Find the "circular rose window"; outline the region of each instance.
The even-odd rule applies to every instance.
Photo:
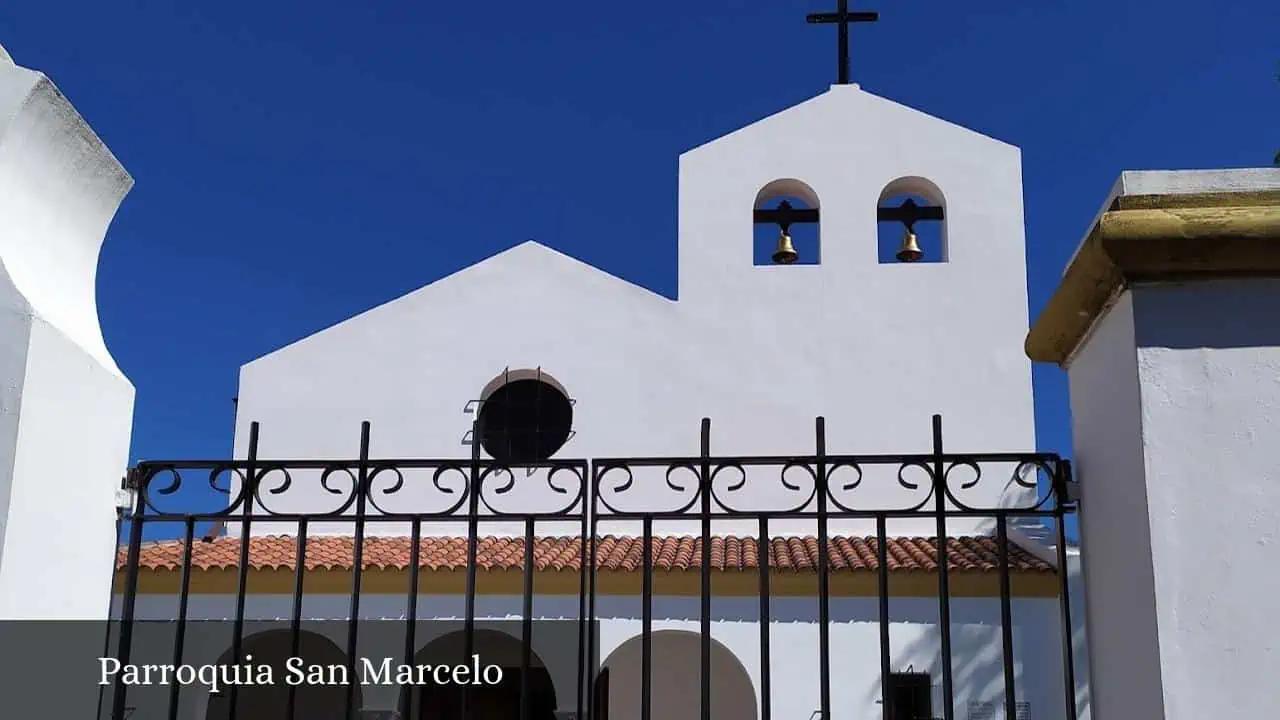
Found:
[[[561,385],[541,370],[506,371],[490,383],[482,394],[478,422],[481,446],[493,458],[503,464],[524,465],[544,462],[563,446],[570,436],[573,416],[573,404]]]

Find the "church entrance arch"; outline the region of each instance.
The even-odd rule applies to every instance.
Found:
[[[666,720],[700,720],[700,635],[694,632],[679,630],[659,630],[651,634],[652,672],[651,717]],[[711,643],[711,668],[712,720],[753,720],[758,717],[756,694],[750,675],[732,651],[712,638]],[[609,655],[603,666],[608,674],[608,720],[641,720],[642,637],[636,636],[624,642]]]
[[[498,684],[471,686],[469,702],[475,711],[467,715],[474,720],[515,720],[521,717],[522,673],[522,644],[520,640],[500,631],[476,629],[472,654],[478,656],[480,666],[496,665],[502,668],[502,678]],[[419,720],[462,717],[464,687],[456,684],[409,686],[403,692],[414,693],[409,717]],[[556,692],[549,672],[541,658],[530,648],[527,687],[529,706],[528,720],[554,720],[557,705]],[[464,659],[465,632],[458,631],[447,634],[428,643],[415,655],[414,664],[421,665],[458,664]]]
[[[282,681],[269,684],[240,685],[235,692],[236,720],[277,720],[288,717],[290,689],[294,691],[294,717],[312,720],[343,720],[347,689],[345,685],[304,684],[292,687]],[[285,662],[292,656],[300,657],[305,665],[346,666],[347,655],[328,638],[312,632],[298,631],[298,652],[292,650],[293,636],[288,629],[266,631],[246,636],[241,649],[241,663],[245,656],[252,656],[253,665],[270,665],[276,679],[286,676]],[[224,689],[216,694],[209,694],[205,720],[229,720],[232,692]],[[234,664],[229,648],[217,661],[218,666]],[[357,684],[354,688],[353,707],[361,707],[361,688]]]

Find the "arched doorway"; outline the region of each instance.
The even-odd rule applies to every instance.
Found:
[[[521,717],[521,691],[522,685],[521,664],[522,642],[501,631],[478,629],[474,631],[473,654],[477,655],[481,665],[497,665],[503,669],[501,681],[495,685],[471,686],[470,700],[475,710],[472,716],[475,720],[513,720]],[[436,720],[461,716],[464,686],[427,684],[405,688],[415,694],[409,717],[419,720]],[[529,720],[554,720],[557,704],[555,691],[551,677],[541,658],[531,649],[528,676]],[[415,657],[414,664],[457,664],[464,661],[465,634],[459,631],[442,636],[424,646]]]
[[[241,685],[236,692],[237,720],[278,720],[286,717],[290,686],[281,680],[286,674],[285,661],[293,655],[291,631],[285,629],[260,632],[246,637],[242,643],[241,656],[252,655],[254,665],[263,664],[271,666],[277,682],[269,685]],[[342,685],[304,685],[295,686],[295,717],[311,720],[345,720],[347,686]],[[325,636],[302,630],[299,634],[297,656],[306,664],[346,666],[346,654]],[[208,698],[206,720],[228,720],[230,716],[230,691],[225,690]],[[360,686],[354,688],[353,709],[360,709],[362,701]],[[233,663],[229,649],[216,662],[221,665]]]
[[[665,630],[652,633],[651,692],[651,717],[666,720],[696,720],[700,719],[700,669],[701,647],[699,633],[677,630]],[[754,720],[757,716],[756,692],[749,674],[731,651],[713,638],[711,645],[711,687],[713,720]],[[611,653],[603,665],[608,674],[608,720],[639,720],[641,716],[642,660],[642,639],[638,636],[626,641]]]

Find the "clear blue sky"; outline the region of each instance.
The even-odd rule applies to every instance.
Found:
[[[665,295],[675,294],[677,154],[818,93],[834,79],[835,29],[805,25],[805,12],[833,8],[834,0],[650,2],[450,3],[368,0],[161,2],[10,0],[0,5],[0,39],[19,63],[46,71],[66,93],[137,180],[110,230],[101,259],[98,294],[107,344],[138,390],[133,457],[224,457],[230,450],[233,398],[240,364],[531,237]],[[1122,170],[1267,165],[1280,145],[1280,1],[1241,0],[1224,3],[1092,0],[974,3],[882,1],[880,24],[854,28],[854,77],[865,89],[1023,147],[1033,318],[1116,176]],[[1070,451],[1065,382],[1056,368],[1036,371],[1039,444],[1045,450]]]

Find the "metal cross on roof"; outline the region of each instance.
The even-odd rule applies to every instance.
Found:
[[[861,22],[876,22],[879,18],[878,12],[850,12],[848,8],[848,0],[838,0],[838,6],[835,12],[812,13],[807,16],[807,21],[811,24],[838,24],[838,84],[846,84],[850,82],[849,38],[849,24]]]

